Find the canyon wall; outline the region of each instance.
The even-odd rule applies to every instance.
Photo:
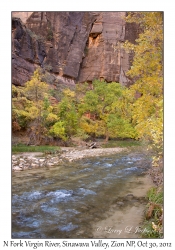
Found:
[[[49,81],[56,84],[74,84],[77,82],[91,82],[95,79],[103,79],[108,82],[119,82],[123,85],[130,85],[131,81],[126,76],[126,71],[130,68],[133,55],[126,53],[121,44],[127,40],[134,42],[138,35],[138,27],[134,24],[125,23],[124,17],[126,16],[127,12],[34,12],[30,13],[26,12],[12,12],[12,83],[16,85],[23,85],[30,77],[38,66],[47,72]]]

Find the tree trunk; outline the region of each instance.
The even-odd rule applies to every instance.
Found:
[[[106,135],[104,136],[106,136],[105,141],[105,143],[107,143],[109,139],[109,135],[108,131],[106,131]]]

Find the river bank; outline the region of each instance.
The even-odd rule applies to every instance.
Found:
[[[102,156],[106,155],[110,155],[122,152],[123,151],[127,151],[127,148],[99,148],[89,149],[83,148],[65,147],[61,147],[60,151],[54,154],[48,154],[46,155],[42,153],[36,152],[20,153],[12,155],[12,170],[15,171],[20,171],[24,170],[29,169],[44,167],[49,167],[56,166],[65,162],[71,162],[85,158],[90,157]]]

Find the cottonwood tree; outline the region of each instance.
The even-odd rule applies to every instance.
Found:
[[[127,102],[124,93],[126,88],[115,82],[110,83],[106,83],[105,81],[94,80],[93,83],[93,88],[85,93],[84,97],[79,105],[78,109],[81,115],[80,125],[83,130],[88,133],[97,136],[105,136],[105,140],[108,141],[109,138],[114,138],[118,137],[123,138],[135,138],[135,132],[134,128],[131,123],[131,120],[126,110],[127,108]]]
[[[32,105],[28,106],[26,109],[27,112],[30,113],[32,121],[30,124],[30,131],[29,131],[31,143],[38,144],[40,143],[42,136],[45,132],[45,128],[42,124],[42,111],[44,107],[43,99],[48,91],[48,84],[42,81],[41,79],[42,75],[39,69],[37,69],[31,78],[31,80],[25,83],[24,92],[26,96],[32,103]]]
[[[163,12],[135,12],[129,14],[126,18],[126,22],[135,22],[140,26],[142,31],[139,36],[136,40],[136,44],[132,44],[128,42],[125,43],[125,49],[134,51],[134,57],[133,62],[131,68],[126,74],[133,79],[134,83],[130,89],[136,93],[140,93],[140,98],[137,98],[133,104],[132,115],[133,122],[140,138],[148,139],[152,144],[157,149],[159,156],[163,154]]]

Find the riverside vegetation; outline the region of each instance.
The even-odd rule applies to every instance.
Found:
[[[149,149],[154,152],[152,164],[153,167],[163,172],[163,67],[163,17],[161,12],[137,12],[133,13],[129,13],[126,19],[127,22],[135,22],[139,24],[142,31],[134,44],[127,42],[122,46],[127,50],[135,52],[131,68],[127,73],[128,77],[134,80],[134,84],[127,88],[115,82],[109,83],[97,79],[93,81],[92,86],[87,83],[81,84],[77,84],[75,90],[64,89],[62,93],[58,95],[57,91],[51,84],[44,81],[44,73],[42,69],[37,69],[32,77],[30,81],[26,82],[25,87],[18,87],[12,86],[12,129],[14,134],[20,131],[25,132],[29,137],[28,145],[62,145],[60,144],[69,145],[78,137],[81,141],[86,141],[89,139],[104,138],[106,143],[113,138],[128,139],[133,139],[137,141],[146,141]],[[145,237],[162,237],[163,193],[162,182],[159,182],[157,188],[150,191],[148,195],[149,202],[146,214],[148,227],[152,227],[153,235],[145,235]],[[28,151],[29,146],[25,151]]]

